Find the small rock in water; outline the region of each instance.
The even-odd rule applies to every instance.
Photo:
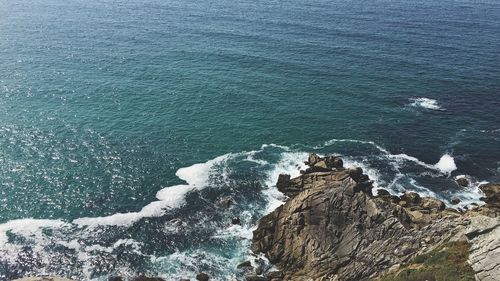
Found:
[[[378,196],[390,196],[391,194],[385,189],[379,188],[381,189],[377,189],[377,192]]]
[[[468,179],[464,177],[459,177],[461,178],[457,178],[456,181],[456,182],[459,186],[466,187],[470,184],[469,183]]]
[[[241,221],[240,218],[236,217],[233,217],[231,223],[234,225],[241,225]]]
[[[201,281],[208,281],[210,278],[208,274],[202,272],[196,275],[196,280]]]
[[[237,266],[238,269],[240,269],[248,267],[252,267],[251,263],[250,261],[247,261],[243,262],[238,265]]]
[[[234,203],[231,197],[223,197],[225,198],[221,198],[217,204],[220,207],[225,209],[229,209]]]
[[[164,279],[156,277],[148,277],[141,275],[143,276],[139,276],[132,279],[132,281],[165,281]]]
[[[460,198],[454,197],[451,199],[451,203],[454,205],[456,205],[460,203],[462,201],[459,199]]]

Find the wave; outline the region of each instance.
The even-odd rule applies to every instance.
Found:
[[[286,197],[274,186],[279,174],[286,173],[294,177],[307,168],[303,160],[307,158],[308,152],[315,151],[319,154],[336,154],[343,157],[346,166],[360,166],[374,182],[374,194],[377,188],[385,188],[395,195],[407,189],[416,191],[423,196],[435,196],[450,204],[446,197],[418,183],[416,174],[407,173],[408,168],[430,174],[434,177],[448,177],[457,168],[453,156],[444,153],[436,164],[429,164],[406,154],[391,154],[386,148],[371,141],[348,139],[332,139],[319,146],[311,148],[297,145],[293,148],[272,144],[263,146],[258,150],[229,153],[204,162],[178,169],[175,175],[186,183],[167,187],[158,191],[156,195],[157,200],[150,203],[137,212],[119,213],[107,216],[78,218],[72,221],[23,219],[10,221],[0,225],[0,260],[11,264],[18,262],[14,259],[22,252],[23,245],[9,240],[9,232],[29,240],[35,246],[34,251],[41,256],[46,255],[46,247],[56,244],[74,251],[78,261],[82,263],[83,276],[92,276],[93,261],[102,255],[111,255],[124,247],[138,256],[145,256],[153,264],[159,266],[161,272],[169,272],[173,270],[169,262],[180,266],[173,276],[188,277],[201,268],[215,268],[221,275],[224,268],[233,270],[237,264],[244,260],[253,259],[249,250],[256,218],[268,213],[285,202]],[[227,185],[236,193],[240,183],[233,178],[238,172],[233,169],[240,169],[244,173],[248,173],[249,167],[258,173],[254,175],[260,183],[259,195],[260,201],[247,203],[237,213],[242,223],[238,225],[222,227],[210,234],[210,239],[226,241],[236,241],[235,253],[225,256],[216,252],[205,252],[205,257],[214,261],[203,265],[201,251],[192,250],[177,250],[172,254],[161,257],[150,256],[141,251],[144,245],[127,235],[123,236],[112,234],[110,240],[101,244],[96,238],[109,232],[130,227],[142,219],[166,215],[171,210],[182,207],[186,204],[186,196],[190,193]],[[478,201],[480,196],[477,184],[473,188],[456,191],[452,195],[460,198],[463,205]],[[180,228],[172,221],[164,223],[162,230],[173,235],[184,235],[186,228],[203,227],[192,225],[182,217]],[[338,143],[356,143],[369,146],[376,150],[359,148],[361,155],[351,155],[347,149],[342,156],[333,146]],[[52,262],[50,258],[39,266],[50,267]],[[46,229],[52,229],[57,235],[47,234]],[[228,270],[224,276],[229,276]]]
[[[418,107],[433,110],[443,110],[443,109],[439,104],[437,100],[423,97],[418,97],[420,98],[412,98],[411,97],[409,106],[416,107]]]

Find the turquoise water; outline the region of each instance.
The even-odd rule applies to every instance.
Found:
[[[33,1],[0,1],[0,280],[7,280],[31,274],[58,274],[82,280],[104,279],[111,274],[132,275],[143,272],[174,280],[181,276],[192,277],[201,269],[222,280],[242,276],[233,268],[249,257],[248,240],[256,220],[283,199],[273,186],[278,173],[295,172],[308,151],[342,154],[347,162],[363,166],[378,186],[388,188],[395,193],[410,189],[446,200],[458,195],[465,204],[478,201],[477,185],[483,181],[500,181],[500,4],[495,1],[288,1],[162,1],[158,0],[120,1],[37,0]],[[216,202],[227,195],[237,203],[229,211],[218,208]],[[463,174],[474,184],[468,188],[457,188],[452,179]],[[242,217],[243,226],[227,227],[232,216]]]

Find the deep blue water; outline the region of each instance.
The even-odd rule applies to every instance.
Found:
[[[291,1],[170,1],[0,0],[0,281],[35,274],[57,274],[82,280],[99,279],[115,274],[130,276],[140,273],[159,275],[169,279],[194,276],[200,269],[223,281],[242,276],[234,267],[249,257],[249,239],[256,220],[283,199],[273,186],[279,172],[296,172],[307,152],[342,154],[349,164],[362,165],[377,184],[396,193],[411,189],[446,200],[458,195],[465,204],[478,201],[477,185],[484,181],[500,181],[500,3],[496,1],[339,1],[335,0]],[[465,174],[473,183],[468,189],[455,186],[454,177]],[[220,209],[216,202],[227,195],[237,203],[229,210]],[[243,227],[227,227],[232,216],[242,217]]]

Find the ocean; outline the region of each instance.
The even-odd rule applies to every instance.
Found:
[[[217,280],[241,279],[243,275],[235,266],[253,257],[249,247],[257,220],[287,199],[274,186],[280,172],[298,175],[309,152],[341,155],[347,165],[360,165],[373,181],[375,188],[385,188],[396,194],[409,190],[440,198],[450,206],[451,197],[461,198],[460,208],[480,200],[479,184],[500,181],[500,2],[493,0],[394,1],[292,0],[199,0],[93,0],[0,0],[0,281],[35,275],[57,275],[82,280],[106,280],[110,276],[135,276],[141,273],[173,280],[206,272]],[[471,183],[469,187],[459,187],[454,180],[465,176]],[[229,208],[222,207],[220,201],[229,198],[235,203]],[[230,225],[233,216],[241,219],[241,225]]]

